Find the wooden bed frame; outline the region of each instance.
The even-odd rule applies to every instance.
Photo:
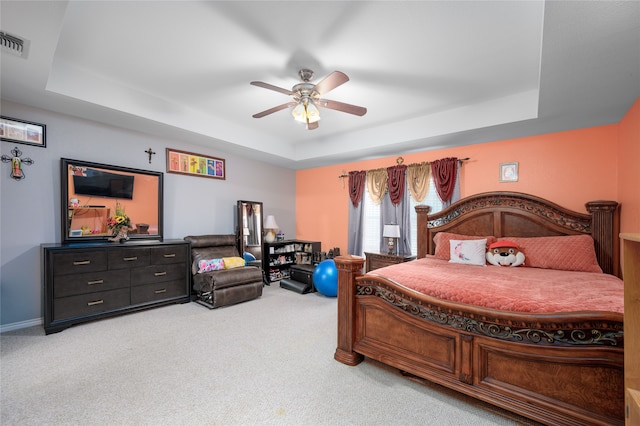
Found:
[[[514,313],[449,302],[415,292],[382,277],[362,273],[364,259],[356,256],[336,257],[339,278],[338,291],[338,342],[334,359],[348,365],[358,365],[365,356],[545,424],[562,425],[579,425],[624,424],[623,314],[610,312],[583,312],[551,314]],[[433,235],[443,231],[469,235],[520,236],[524,237],[586,234],[593,235],[599,263],[605,273],[618,275],[617,201],[594,201],[586,204],[587,214],[575,212],[535,196],[510,192],[491,192],[471,196],[434,215],[428,215],[429,206],[418,206],[418,258],[434,253]]]

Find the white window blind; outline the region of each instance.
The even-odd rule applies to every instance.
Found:
[[[428,193],[424,200],[420,203],[418,203],[412,198],[410,198],[410,211],[411,233],[411,247],[412,255],[417,255],[417,214],[414,207],[419,204],[431,206],[430,215],[443,209],[443,204],[437,193],[433,179],[430,179],[430,185]]]
[[[363,252],[369,252],[378,253],[380,249],[380,243],[381,239],[380,230],[380,220],[381,214],[380,209],[380,205],[373,202],[365,185],[365,191],[363,195],[364,216],[363,225]]]

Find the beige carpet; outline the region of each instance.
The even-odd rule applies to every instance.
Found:
[[[510,425],[534,423],[433,384],[419,382],[400,375],[396,370],[370,360],[352,368],[333,360],[336,343],[336,299],[316,294],[300,295],[273,285],[266,288],[260,299],[211,311],[196,303],[169,306],[80,325],[46,337],[40,326],[2,334],[0,351],[0,424],[5,425],[361,425]]]

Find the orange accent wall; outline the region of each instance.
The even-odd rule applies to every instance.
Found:
[[[619,124],[610,125],[438,150],[407,154],[401,152],[391,157],[297,171],[296,176],[296,238],[321,241],[324,250],[339,246],[343,255],[347,252],[348,202],[347,178],[343,181],[337,177],[344,172],[393,166],[398,156],[403,156],[405,164],[434,160],[446,157],[471,158],[463,164],[461,171],[461,197],[483,192],[500,190],[524,192],[543,197],[563,206],[586,213],[584,206],[585,201],[601,199],[618,200],[618,157],[628,155],[618,152]],[[519,162],[519,182],[499,183],[499,163]],[[629,155],[638,152],[636,143],[634,149],[625,145],[633,145],[631,141],[624,145]],[[640,112],[631,112],[630,121],[637,123]],[[638,170],[633,170],[634,182],[638,183]],[[627,125],[634,128],[637,136],[637,124]],[[629,193],[628,198],[635,196]]]
[[[619,171],[618,188],[618,199],[621,204],[621,221],[620,228],[621,232],[636,233],[640,233],[640,98],[638,98],[634,104],[621,121],[619,125],[619,158],[618,167]]]

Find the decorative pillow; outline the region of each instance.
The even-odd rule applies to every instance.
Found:
[[[486,258],[489,263],[496,266],[503,266],[516,267],[524,264],[525,260],[525,255],[514,242],[507,240],[499,240],[489,246],[489,249],[486,253]]]
[[[451,239],[460,240],[473,240],[486,239],[487,243],[490,244],[496,241],[496,238],[492,236],[474,236],[466,235],[444,232],[438,232],[434,237],[434,241],[436,245],[435,248],[434,256],[441,259],[448,260],[450,259],[450,245],[449,243]],[[485,249],[486,252],[486,246]]]
[[[549,269],[603,273],[597,261],[593,237],[589,235],[573,235],[571,236],[529,237],[508,237],[509,240],[517,244],[526,255],[525,266]]]
[[[244,257],[245,262],[249,262],[257,260],[256,259],[256,258],[253,254],[248,252],[244,252],[243,255],[243,259]]]
[[[203,259],[198,262],[198,273],[201,273],[224,269],[225,265],[222,258],[215,259]]]
[[[223,257],[224,265],[224,269],[231,269],[245,266],[245,260],[241,257]]]
[[[487,239],[473,240],[455,240],[453,239],[449,241],[450,245],[450,262],[471,265],[486,266],[486,256],[485,258],[486,251]]]

